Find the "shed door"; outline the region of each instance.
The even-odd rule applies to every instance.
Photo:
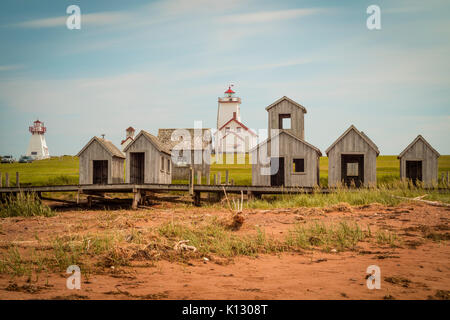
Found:
[[[93,184],[108,184],[108,160],[93,160]]]
[[[347,155],[343,154],[341,157],[341,173],[342,181],[345,185],[349,186],[353,186],[360,187],[364,182],[364,154],[354,155],[355,154]]]
[[[270,179],[271,186],[283,186],[285,182],[284,179],[284,158],[282,157],[280,158],[271,158],[271,181]]]
[[[143,184],[144,182],[144,169],[145,167],[144,162],[145,158],[145,154],[144,152],[141,152],[137,153],[130,153],[130,183],[139,184]]]
[[[407,179],[411,179],[414,184],[416,185],[417,181],[422,181],[422,161],[406,161],[406,177]]]

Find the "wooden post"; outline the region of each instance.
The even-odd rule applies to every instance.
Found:
[[[90,209],[92,205],[92,196],[89,195],[87,198],[87,204]]]
[[[78,189],[76,200],[76,203],[79,204],[80,202],[80,189]]]
[[[194,192],[193,201],[194,199],[194,205],[196,206],[200,206],[201,204],[201,197],[200,197],[201,195],[199,191],[195,191],[197,192]]]
[[[221,185],[221,172],[217,172],[217,184],[220,185]]]
[[[226,170],[225,183],[227,186],[229,183],[229,172],[230,171]]]
[[[211,183],[210,179],[210,175],[209,172],[206,176],[206,184],[209,185],[210,185],[210,181]],[[1,184],[0,186],[1,188]]]
[[[5,187],[9,187],[9,174],[7,171],[5,174]]]
[[[247,191],[247,195],[248,201],[253,201],[254,199],[254,195],[252,191]]]
[[[217,185],[217,178],[215,173],[214,175],[214,179],[213,177],[214,185]]]
[[[201,185],[202,183],[202,175],[201,171],[198,171],[197,174],[197,184]]]
[[[134,190],[133,192],[134,196],[133,195],[132,209],[137,209],[139,203],[141,199],[141,194],[138,190]]]
[[[191,166],[190,170],[189,181],[189,194],[192,196],[194,193],[194,170]]]
[[[442,172],[441,177],[441,181],[443,185],[445,181],[444,178],[444,172]]]
[[[16,187],[20,187],[20,181],[19,172],[16,172]]]
[[[231,185],[234,185],[234,179],[229,180],[231,181]]]

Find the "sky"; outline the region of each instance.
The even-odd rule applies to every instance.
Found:
[[[442,154],[450,154],[450,1],[419,1],[415,0],[395,1],[364,0],[352,1],[180,0],[146,1],[61,0],[45,1],[1,0],[0,6],[0,155],[12,154],[16,157],[25,153],[30,139],[28,128],[38,117],[47,127],[46,140],[51,155],[75,155],[93,136],[102,134],[119,146],[128,126],[155,134],[159,128],[179,128],[194,127],[194,121],[202,120],[204,127],[215,128],[217,117],[217,100],[231,83],[237,96],[242,98],[241,113],[242,122],[256,131],[267,128],[267,113],[264,108],[284,95],[305,106],[305,140],[324,151],[352,124],[368,135],[385,155],[397,155],[420,133]],[[366,8],[377,4],[381,10],[381,30],[368,30]],[[66,8],[77,4],[81,10],[81,29],[68,30]]]

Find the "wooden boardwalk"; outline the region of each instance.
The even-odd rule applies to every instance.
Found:
[[[217,194],[232,193],[239,194],[243,193],[247,195],[249,199],[259,197],[263,194],[291,194],[310,193],[314,191],[312,187],[299,188],[301,187],[280,187],[258,186],[228,185],[208,185],[196,184],[192,185],[186,184],[119,184],[97,185],[91,185],[72,185],[48,186],[0,187],[0,194],[35,193],[39,194],[43,193],[64,192],[77,192],[79,200],[79,194],[87,194],[88,195],[88,202],[92,200],[89,196],[93,196],[103,195],[107,193],[133,193],[133,207],[137,207],[143,196],[148,192],[160,193],[163,192],[188,192],[193,196],[195,205],[200,205],[200,193],[213,193]],[[328,189],[320,189],[319,192],[328,193]]]

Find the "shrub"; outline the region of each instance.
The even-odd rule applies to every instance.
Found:
[[[43,216],[48,217],[54,215],[54,212],[46,205],[42,203],[35,193],[30,193],[24,194],[20,193],[16,196],[7,196],[5,203],[0,203],[0,218],[9,217],[13,217],[22,216],[26,217],[35,216]]]

